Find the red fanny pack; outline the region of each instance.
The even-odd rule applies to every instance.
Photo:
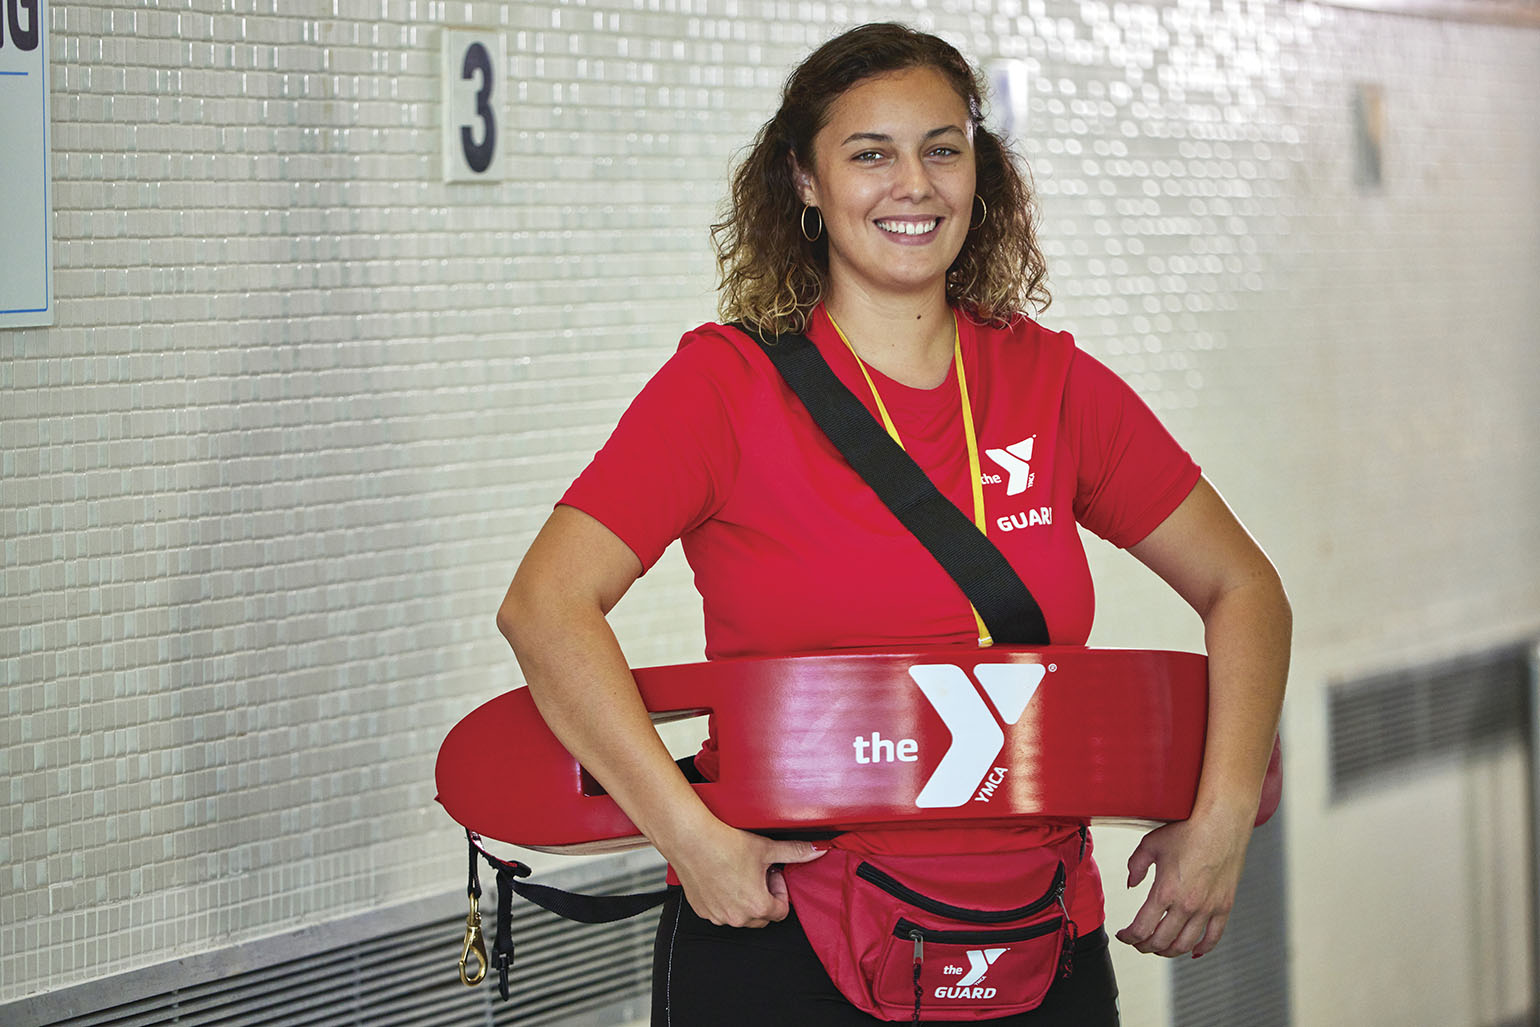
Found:
[[[1019,852],[934,856],[874,856],[835,848],[813,862],[787,865],[783,871],[793,908],[814,950],[838,989],[855,1007],[882,1019],[984,1020],[1037,1008],[1054,980],[1071,972],[1070,958],[1077,931],[1067,912],[1073,872],[1085,854],[1085,829],[1056,844]]]

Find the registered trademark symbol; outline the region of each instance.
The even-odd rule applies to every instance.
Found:
[[[1054,672],[1058,669],[1056,664],[1050,664],[1046,667],[1048,672]]]

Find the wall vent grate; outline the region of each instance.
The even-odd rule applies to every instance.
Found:
[[[1418,764],[1520,737],[1527,726],[1528,658],[1524,649],[1503,649],[1335,684],[1328,691],[1331,796],[1337,802],[1368,785],[1395,777]]]
[[[527,1027],[609,1023],[645,1018],[649,999],[651,962],[658,912],[610,924],[588,925],[569,922],[520,899],[515,899],[513,933],[516,951],[510,1002],[500,1000],[494,974],[474,989],[460,983],[456,964],[465,929],[464,895],[435,906],[459,911],[317,954],[279,960],[227,975],[205,970],[206,977],[141,997],[80,1011],[88,1003],[45,995],[37,1008],[70,1009],[69,1015],[22,1021],[42,1027],[409,1027]],[[661,864],[652,858],[639,867],[633,857],[622,872],[596,877],[594,870],[605,862],[585,864],[583,875],[543,874],[544,883],[597,893],[625,893],[658,889]],[[495,890],[489,889],[481,902],[488,950],[493,945]],[[116,990],[96,982],[79,990],[106,997]],[[138,973],[163,978],[177,971],[158,966]]]
[[[1184,1027],[1288,1027],[1291,1021],[1288,986],[1289,968],[1284,848],[1286,808],[1281,808],[1268,823],[1254,831],[1232,913],[1219,946],[1200,960],[1178,959],[1172,967],[1172,1023]]]

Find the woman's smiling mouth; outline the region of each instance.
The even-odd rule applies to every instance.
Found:
[[[906,236],[915,236],[928,234],[936,229],[940,222],[940,218],[933,218],[921,221],[895,220],[878,219],[875,223],[878,228],[887,233]]]

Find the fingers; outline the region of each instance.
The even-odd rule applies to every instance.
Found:
[[[789,901],[789,893],[782,872],[779,865],[768,868],[766,875],[766,881],[769,894],[778,901]]]
[[[789,913],[789,895],[780,866],[772,866],[767,871],[766,877],[767,889],[774,903],[774,907],[768,919],[773,922],[784,920]]]
[[[1130,945],[1142,952],[1149,952],[1148,943],[1160,926],[1167,910],[1152,894],[1145,901],[1130,924],[1117,932],[1116,936],[1118,940]]]
[[[775,903],[775,908],[769,917],[771,921],[784,920],[790,913],[789,893],[780,868],[785,864],[807,863],[822,857],[828,850],[827,846],[805,841],[773,843],[771,856],[775,861],[767,870],[766,880],[768,891]]]
[[[716,907],[699,904],[691,898],[687,888],[686,897],[697,916],[717,926],[744,928],[762,928],[773,922],[783,920],[789,913],[789,903],[784,899],[777,899],[767,890],[762,900],[752,899],[720,902]]]
[[[1141,952],[1173,957],[1189,953],[1199,957],[1214,948],[1224,930],[1244,864],[1245,837],[1237,838],[1226,824],[1194,819],[1165,825],[1145,835],[1128,860],[1130,888],[1138,885],[1154,870],[1154,880],[1134,920],[1115,936]]]
[[[701,875],[688,875],[678,866],[688,902],[699,917],[719,926],[758,928],[785,919],[790,913],[789,895],[781,870],[784,864],[804,863],[819,858],[825,851],[808,842],[773,841],[744,832],[733,831],[733,838],[739,847],[731,857]]]
[[[1207,916],[1194,916],[1186,920],[1176,935],[1174,941],[1164,947],[1155,950],[1156,954],[1169,958],[1173,958],[1191,952],[1194,946],[1204,938],[1206,929],[1211,919]],[[1167,920],[1173,919],[1168,913]],[[1157,931],[1157,937],[1163,932]]]
[[[827,844],[822,846],[808,841],[773,842],[768,861],[778,864],[810,862],[824,855],[828,850]]]
[[[1223,913],[1212,917],[1209,921],[1206,932],[1203,937],[1192,949],[1192,958],[1198,958],[1210,951],[1217,945],[1225,928],[1229,915]]]
[[[1116,938],[1141,952],[1171,958],[1191,953],[1195,957],[1205,954],[1218,944],[1228,919],[1228,910],[1185,909],[1175,905],[1165,906],[1151,894],[1129,925],[1117,933]]]
[[[1183,936],[1196,930],[1197,934],[1189,939],[1188,948],[1200,936],[1207,917],[1192,917],[1172,910],[1161,913],[1159,909],[1151,910],[1148,902],[1136,917],[1134,922],[1117,934],[1118,939],[1130,945],[1142,953],[1169,956],[1180,954],[1178,946]],[[1149,918],[1153,915],[1156,919],[1152,923]]]
[[[1142,953],[1174,957],[1202,949],[1198,954],[1209,951],[1217,942],[1228,915],[1233,892],[1227,901],[1223,892],[1215,893],[1211,884],[1195,887],[1196,882],[1182,882],[1179,862],[1162,845],[1167,839],[1158,831],[1146,836],[1129,859],[1129,887],[1137,885],[1155,867],[1154,883],[1132,922],[1115,936]]]
[[[1131,888],[1140,884],[1156,861],[1156,857],[1147,844],[1148,836],[1136,848],[1129,858],[1128,865],[1129,872],[1127,886]]]

